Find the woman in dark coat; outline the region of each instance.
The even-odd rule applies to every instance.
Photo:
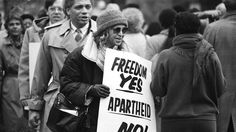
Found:
[[[80,48],[75,49],[67,58],[62,69],[60,77],[61,91],[73,104],[78,106],[83,105],[89,105],[88,116],[86,121],[84,121],[83,126],[80,126],[80,132],[96,132],[98,115],[99,105],[100,98],[105,98],[109,96],[110,92],[109,87],[102,85],[103,73],[103,69],[105,57],[105,52],[107,48],[115,49],[120,50],[127,50],[126,46],[123,40],[125,30],[127,29],[127,20],[123,16],[120,11],[114,10],[109,10],[100,15],[97,19],[97,24],[98,30],[93,34],[95,35],[90,34],[88,38],[82,42],[84,46]]]
[[[161,131],[164,132],[216,132],[216,119],[219,112],[217,106],[217,100],[223,93],[225,86],[224,77],[219,59],[213,48],[198,32],[200,25],[200,20],[193,13],[184,12],[177,15],[175,27],[177,36],[173,39],[173,47],[169,49],[162,51],[157,61],[157,65],[155,69],[154,76],[151,87],[152,92],[154,96],[165,97],[164,105],[159,116],[162,118]]]
[[[5,129],[5,132],[19,132],[22,130],[23,124],[27,122],[25,121],[24,123],[23,118],[23,108],[20,101],[19,92],[18,73],[19,59],[20,55],[23,36],[23,25],[22,20],[18,17],[14,16],[10,16],[6,21],[5,26],[6,29],[8,34],[0,43],[0,78],[1,100],[1,112],[3,120],[3,125]]]

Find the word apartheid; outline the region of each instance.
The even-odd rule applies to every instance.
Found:
[[[110,112],[114,112],[119,114],[123,114],[131,116],[140,117],[150,118],[151,116],[151,109],[150,105],[145,103],[133,100],[124,99],[120,98],[116,98],[110,97],[108,108],[109,113]]]

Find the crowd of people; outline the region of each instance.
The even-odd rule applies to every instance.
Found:
[[[95,7],[94,0],[45,0],[44,9],[35,17],[30,14],[17,15],[9,14],[4,23],[4,29],[0,31],[0,132],[51,132],[47,125],[47,120],[54,101],[60,91],[75,106],[85,105],[89,106],[88,115],[82,126],[78,127],[80,132],[96,132],[100,98],[107,98],[110,94],[110,88],[102,83],[106,48],[133,53],[152,62],[152,81],[150,87],[155,103],[157,129],[151,132],[236,132],[236,93],[235,89],[236,69],[236,44],[236,4],[236,0],[223,0],[215,10],[207,11],[200,11],[199,9],[179,10],[175,8],[167,8],[161,11],[159,17],[159,22],[152,24],[147,29],[144,15],[138,5],[131,4],[122,9],[115,3],[96,3],[101,7]],[[29,48],[32,43],[40,45],[31,86],[30,77]]]

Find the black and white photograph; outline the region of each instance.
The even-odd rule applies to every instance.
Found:
[[[236,132],[236,0],[0,0],[0,132]]]

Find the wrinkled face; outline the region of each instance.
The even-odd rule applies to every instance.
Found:
[[[92,6],[91,1],[89,0],[75,0],[73,6],[66,12],[68,13],[73,24],[78,28],[80,28],[87,24],[89,21],[91,16]]]
[[[10,21],[7,25],[8,29],[8,33],[14,36],[17,36],[21,34],[23,30],[23,28],[19,20],[13,19],[11,20]]]
[[[124,25],[117,25],[113,27],[108,30],[108,32],[107,45],[106,45],[107,47],[112,48],[115,46],[120,46],[122,44],[124,35],[127,30],[127,27]]]
[[[65,17],[64,11],[63,10],[64,0],[56,0],[53,4],[53,5],[49,7],[47,13],[49,17],[50,21],[52,24],[60,21],[64,19]]]
[[[32,26],[33,21],[31,19],[27,18],[23,20],[23,24],[25,29],[26,29]]]

